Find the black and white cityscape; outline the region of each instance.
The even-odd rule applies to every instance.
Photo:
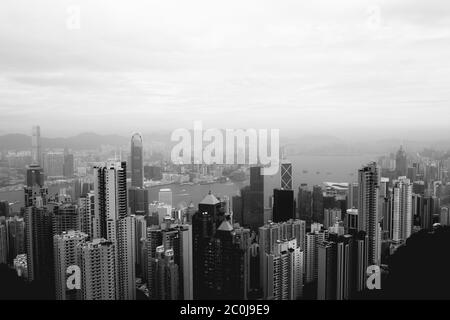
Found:
[[[0,9],[0,300],[349,300],[450,299],[450,78],[450,4],[440,0],[424,1],[285,1],[151,0],[137,4],[123,1],[80,0],[60,1],[3,0]]]

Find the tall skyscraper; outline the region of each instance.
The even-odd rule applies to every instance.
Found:
[[[173,249],[164,250],[164,245],[156,247],[156,254],[155,258],[150,258],[149,265],[148,267],[152,269],[152,273],[155,275],[152,279],[152,283],[149,283],[150,299],[155,300],[178,300],[179,298],[179,266],[175,262]]]
[[[193,227],[193,251],[194,257],[193,261],[194,269],[194,299],[212,299],[216,294],[214,285],[216,281],[214,272],[215,268],[215,262],[218,258],[215,248],[215,235],[217,228],[223,220],[223,216],[220,203],[213,195],[209,194],[202,201],[199,205],[199,210],[193,217],[192,225]]]
[[[134,187],[143,188],[144,171],[143,158],[143,141],[142,136],[138,133],[134,133],[131,139],[131,186]]]
[[[289,248],[295,249],[295,254],[296,259],[301,259],[301,269],[302,275],[304,272],[303,268],[304,264],[304,249],[306,245],[306,225],[305,221],[299,220],[289,220],[289,221],[277,223],[271,222],[259,228],[259,247],[260,285],[263,290],[263,296],[267,298],[273,296],[273,282],[268,281],[268,275],[276,276],[278,273],[272,269],[274,263],[279,260],[280,252],[291,252],[287,247],[283,247],[281,251],[276,248],[277,244],[295,240],[295,248],[290,245]],[[296,287],[300,291],[290,291],[293,292],[297,292],[292,299],[297,299],[303,292],[299,289],[302,287],[303,284]],[[295,277],[296,281],[300,281],[301,279]],[[300,266],[296,265],[297,271]],[[295,273],[296,277],[299,275]]]
[[[32,164],[38,165],[42,165],[41,156],[41,146],[40,131],[40,127],[38,126],[33,126],[32,131]]]
[[[406,153],[403,149],[403,147],[401,146],[396,155],[396,172],[397,176],[406,176],[408,172],[407,158]]]
[[[77,244],[77,256],[78,266],[80,267],[82,276],[81,279],[82,300],[117,300],[118,292],[116,277],[116,253],[114,243],[101,238],[100,238],[87,242]]]
[[[422,205],[420,220],[420,227],[423,229],[431,229],[431,228],[433,224],[433,215],[436,210],[438,206],[437,202],[437,198],[433,196],[426,196],[422,198]]]
[[[88,235],[79,231],[72,230],[67,232],[65,231],[53,237],[54,261],[55,283],[56,300],[77,300],[81,299],[81,291],[77,289],[69,289],[67,286],[67,277],[68,279],[67,268],[73,265],[78,265],[79,262],[77,258],[77,246],[87,240]]]
[[[330,231],[329,237],[327,241],[322,241],[318,246],[318,275],[317,300],[347,300],[351,298],[353,290],[355,277],[355,265],[354,260],[355,254],[353,236],[348,234],[344,235],[340,235]]]
[[[241,189],[242,209],[242,218],[236,220],[243,226],[251,228],[251,230],[256,231],[260,226],[264,225],[264,177],[261,173],[262,168],[258,166],[250,167],[250,186]]]
[[[64,177],[69,178],[73,177],[74,173],[74,155],[70,153],[69,152],[66,148],[64,151],[64,152],[63,173]]]
[[[6,227],[8,239],[8,263],[12,263],[16,256],[20,254],[25,254],[25,224],[24,219],[17,216],[9,217],[6,221]]]
[[[152,268],[149,268],[150,264],[149,261],[156,257],[156,248],[162,244],[162,231],[159,226],[151,225],[152,226],[147,226],[145,239],[142,245],[141,257],[142,265],[142,276],[144,281],[148,284],[152,284],[154,280],[152,279],[157,275],[154,275]]]
[[[297,199],[298,207],[298,218],[306,221],[311,224],[312,218],[312,195],[311,191],[307,189],[307,184],[301,184],[298,190],[298,195]]]
[[[368,264],[369,258],[369,240],[367,235],[363,230],[354,235],[353,258],[354,256],[353,263],[352,272],[354,278],[352,282],[352,294],[353,296],[356,292],[360,292],[366,289],[366,279],[367,277],[366,272]]]
[[[281,222],[286,221],[290,219],[295,219],[295,207],[294,194],[293,190],[274,189],[274,194],[273,217],[273,222]]]
[[[121,162],[111,161],[102,166],[94,167],[94,213],[100,220],[100,236],[109,241],[113,242],[116,252],[117,291],[119,300],[134,300],[135,296],[135,225],[134,218],[128,215],[127,191],[126,186],[126,162]]]
[[[347,300],[351,298],[352,288],[352,282],[354,278],[353,262],[354,256],[353,257],[354,252],[353,247],[354,244],[352,236],[348,234],[342,235],[338,235],[331,232],[328,239],[336,243],[336,300]]]
[[[380,219],[379,212],[379,186],[380,182],[379,169],[376,163],[372,162],[362,168],[358,172],[359,194],[358,217],[359,231],[364,231],[367,233],[369,244],[369,252],[368,256],[369,260],[369,264],[374,264],[379,265],[381,257],[381,247],[380,228],[379,223]]]
[[[78,201],[78,205],[81,222],[81,231],[89,236],[89,241],[101,237],[100,226],[100,217],[96,216],[95,203],[95,195],[94,191],[91,191],[81,197]]]
[[[144,216],[138,215],[140,216],[134,216],[135,226],[135,250],[136,264],[139,276],[140,274],[141,276],[143,271],[144,272],[143,268],[142,259],[142,253],[143,247],[146,237],[147,222]]]
[[[157,248],[163,245],[163,252],[169,250],[173,250],[173,258],[174,262],[178,267],[178,281],[177,285],[178,289],[177,298],[185,300],[193,300],[193,267],[192,244],[192,230],[190,225],[180,225],[168,223],[163,223],[160,227],[154,226],[147,228],[145,240],[142,245],[142,263],[143,277],[148,284],[149,290],[152,291],[156,281],[157,273],[155,273],[154,265],[152,261],[157,258]]]
[[[49,293],[53,293],[54,282],[53,257],[53,243],[52,220],[52,213],[48,211],[46,207],[33,206],[25,208],[25,219],[26,241],[27,263],[28,275],[27,277],[28,281],[34,281],[40,284],[43,288],[48,289]]]
[[[194,276],[194,295],[195,299],[242,299],[246,298],[246,285],[247,281],[245,278],[249,271],[245,272],[247,259],[245,258],[248,253],[248,249],[242,246],[242,236],[237,237],[234,229],[229,220],[229,215],[226,215],[225,203],[221,202],[211,194],[208,194],[199,205],[199,210],[193,217],[192,228],[193,226],[193,252],[194,258],[193,262]],[[249,235],[249,230],[245,233]]]
[[[312,202],[312,221],[316,222],[323,223],[324,206],[323,197],[323,191],[321,186],[317,185],[315,185],[314,187],[313,185]]]
[[[24,188],[24,207],[22,210],[25,220],[26,241],[27,265],[27,281],[35,281],[47,289],[49,294],[54,294],[53,288],[54,284],[53,275],[53,255],[52,212],[49,212],[45,206],[47,203],[48,189],[44,186],[44,182],[42,168],[38,165],[30,165],[27,169],[26,185]]]
[[[281,168],[280,176],[281,174],[281,189],[288,190],[293,190],[293,178],[292,167],[292,163],[286,160],[282,160],[281,163],[280,170]]]
[[[334,242],[324,241],[318,244],[318,275],[317,296],[317,300],[332,300],[336,299],[336,266],[337,268],[336,246]]]
[[[264,290],[265,295],[264,298],[270,300],[296,300],[302,298],[303,290],[303,252],[296,242],[296,238],[288,241],[282,241],[278,240],[271,253],[264,253],[267,267],[265,270],[266,274],[263,276],[267,279]]]
[[[215,299],[246,299],[248,291],[249,263],[248,258],[248,250],[250,233],[250,229],[240,229],[238,233],[234,232],[234,228],[228,220],[224,220],[217,229],[215,237],[214,248],[215,256],[219,259],[215,261],[213,269],[215,282],[214,285]]]
[[[306,234],[305,257],[305,283],[312,283],[317,281],[318,277],[318,249],[320,244],[328,238],[328,232],[324,230],[315,230],[314,231],[312,227],[312,231]]]
[[[112,223],[121,218],[125,218],[127,215],[127,206],[126,173],[126,162],[119,162],[111,161],[102,166],[94,167],[94,201],[95,215],[99,217],[100,221],[100,236],[108,241],[115,237],[116,228],[111,228]]]
[[[118,280],[119,294],[118,299],[123,300],[134,300],[136,296],[135,263],[135,224],[134,217],[128,216],[127,217],[121,218],[117,220],[117,256]]]
[[[392,240],[398,243],[404,242],[411,235],[412,231],[413,223],[412,200],[412,185],[410,182],[410,180],[405,177],[401,177],[396,181],[394,181],[393,191],[392,222]]]

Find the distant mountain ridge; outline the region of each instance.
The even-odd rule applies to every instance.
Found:
[[[95,133],[87,132],[72,137],[64,138],[51,138],[41,137],[42,148],[67,148],[79,150],[82,149],[98,149],[101,145],[122,146],[129,143],[129,138],[117,135],[99,135]],[[0,136],[0,150],[26,150],[31,148],[31,136],[23,134],[8,134],[6,135]]]
[[[394,139],[387,139],[360,141],[347,141],[331,135],[306,135],[302,136],[280,137],[280,143],[287,155],[301,154],[310,155],[362,154],[370,153],[379,154],[390,152],[395,152],[401,144],[408,152],[413,153],[421,151],[425,148],[434,148],[440,150],[450,150],[450,139],[444,139],[425,141],[421,141]],[[97,149],[104,145],[108,145],[114,147],[123,147],[129,145],[131,137],[131,132],[129,137],[115,134],[102,135],[91,132],[86,132],[71,137],[61,138],[41,138],[43,148],[67,148],[75,150],[90,149]],[[31,136],[24,134],[6,134],[0,136],[0,151],[11,150],[16,150],[18,151],[31,149]],[[143,133],[144,145],[156,143],[164,144],[169,146],[176,143],[170,140],[171,135],[169,131],[165,132],[161,132]]]

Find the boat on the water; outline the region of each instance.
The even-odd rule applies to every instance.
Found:
[[[183,182],[185,183],[180,183],[180,186],[189,185],[191,186],[195,184],[194,182]]]

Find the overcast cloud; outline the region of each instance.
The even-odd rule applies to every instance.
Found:
[[[369,136],[402,135],[402,138],[447,132],[450,114],[450,3],[444,0],[384,0],[376,1],[354,0],[321,0],[317,1],[283,0],[160,0],[127,1],[111,0],[1,0],[0,5],[0,133],[19,132],[29,133],[32,124],[40,124],[44,136],[66,136],[86,131],[125,134],[135,131],[148,132],[179,127],[191,127],[194,120],[202,120],[207,127],[281,128],[283,132],[322,133],[360,137],[362,130],[370,130]],[[67,28],[70,6],[80,7],[80,29]]]

